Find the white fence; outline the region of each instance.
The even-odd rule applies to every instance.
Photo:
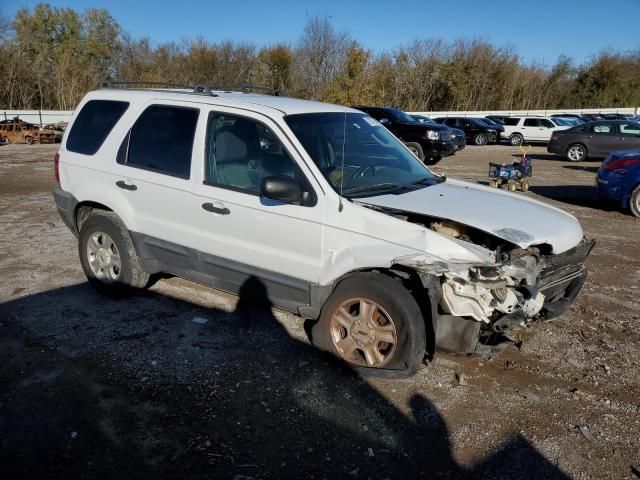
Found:
[[[73,111],[29,110],[6,110],[0,109],[0,120],[10,120],[16,117],[27,122],[40,125],[44,125],[61,122],[68,122],[71,118]]]
[[[597,108],[575,109],[554,109],[532,110],[504,110],[482,111],[456,111],[414,112],[408,112],[417,115],[423,115],[433,117],[462,116],[477,117],[482,117],[488,115],[496,115],[513,116],[526,115],[549,116],[555,114],[565,114],[570,113],[575,114],[592,113],[590,114],[609,113],[617,113],[631,115],[640,115],[640,107],[629,107],[627,108]]]

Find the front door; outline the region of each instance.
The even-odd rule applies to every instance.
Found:
[[[309,283],[317,283],[319,278],[324,214],[324,196],[304,163],[276,124],[268,118],[256,113],[222,107],[217,107],[208,113],[202,179],[194,185],[194,195],[192,209],[198,230],[195,239],[197,249],[204,253],[201,266],[205,273],[224,280],[223,288],[232,291],[252,276],[263,282],[272,299],[295,299],[300,303],[306,303]],[[296,179],[303,192],[303,203],[289,204],[264,198],[260,194],[261,182],[265,177],[284,176]]]

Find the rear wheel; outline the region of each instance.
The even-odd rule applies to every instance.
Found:
[[[34,142],[34,138],[30,136],[29,136],[25,138],[26,143],[30,145],[32,145]]]
[[[327,300],[322,309],[320,317],[311,330],[311,339],[314,345],[321,349],[329,352],[366,374],[378,375],[382,373],[393,376],[406,376],[414,373],[423,360],[426,346],[426,336],[424,320],[418,305],[410,293],[399,281],[379,273],[359,273],[342,281]]]
[[[633,215],[640,218],[640,184],[632,191],[630,198],[630,209]]]
[[[2,143],[3,145],[7,145],[11,143],[8,137],[4,136],[3,138],[2,136]]]
[[[514,133],[510,138],[510,144],[514,146],[518,146],[523,144],[523,137],[522,135],[518,133]]]
[[[525,179],[521,181],[521,188],[523,192],[528,192],[529,190],[529,181]]]
[[[474,141],[475,145],[480,145],[478,146],[486,145],[488,142],[488,138],[487,134],[483,133],[479,133],[474,136]]]
[[[587,150],[585,146],[581,144],[571,144],[567,150],[567,157],[569,161],[576,162],[584,160],[587,158]]]
[[[114,295],[124,294],[131,289],[144,288],[149,280],[149,274],[142,269],[126,227],[116,214],[106,211],[94,211],[83,223],[79,233],[79,253],[82,266],[85,274],[90,283],[98,290],[105,294]]]
[[[417,157],[422,161],[426,160],[425,159],[425,155],[423,150],[420,144],[416,142],[409,142],[407,143],[406,144],[407,148]]]

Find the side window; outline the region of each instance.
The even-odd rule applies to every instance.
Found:
[[[509,117],[504,119],[504,124],[508,126],[514,126],[518,125],[520,119],[518,118],[513,117]]]
[[[613,132],[613,125],[611,124],[596,124],[591,127],[591,133],[597,134],[601,134],[605,135],[614,133]]]
[[[525,118],[524,125],[526,127],[536,127],[540,126],[540,122],[538,119],[534,119],[528,118],[526,120]]]
[[[298,180],[302,184],[306,183],[297,166],[272,131],[257,121],[248,118],[232,115],[211,113],[209,117],[207,135],[205,175],[205,183],[259,195],[262,179],[269,176],[287,176]]]
[[[619,123],[620,134],[626,136],[639,136],[640,134],[640,125],[638,124],[627,124],[621,123],[620,125]]]
[[[91,100],[84,105],[73,124],[66,145],[68,151],[89,155],[95,154],[99,149],[117,122],[122,116],[129,106],[129,102],[102,100]]]
[[[555,128],[556,126],[554,123],[546,119],[541,119],[540,122],[541,126],[548,128]]]
[[[196,126],[199,113],[199,109],[162,105],[154,105],[147,108],[139,117],[125,139],[121,150],[126,149],[126,155],[119,155],[118,162],[133,166],[187,179],[190,177],[191,159]]]

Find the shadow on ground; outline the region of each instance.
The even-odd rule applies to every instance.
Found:
[[[573,205],[592,208],[600,210],[609,211],[620,208],[614,204],[598,199],[596,193],[595,187],[583,185],[557,185],[551,186],[547,185],[543,186],[535,185],[531,185],[530,190],[535,193],[544,197],[554,200]]]
[[[116,301],[100,296],[85,284],[61,288],[0,304],[0,462],[4,478],[291,478],[304,476],[318,478],[568,478],[522,437],[515,436],[470,470],[455,462],[448,430],[443,418],[426,396],[413,395],[406,415],[344,365],[290,336],[273,314],[263,286],[253,278],[254,294],[244,288],[235,312],[207,308],[151,292]]]

